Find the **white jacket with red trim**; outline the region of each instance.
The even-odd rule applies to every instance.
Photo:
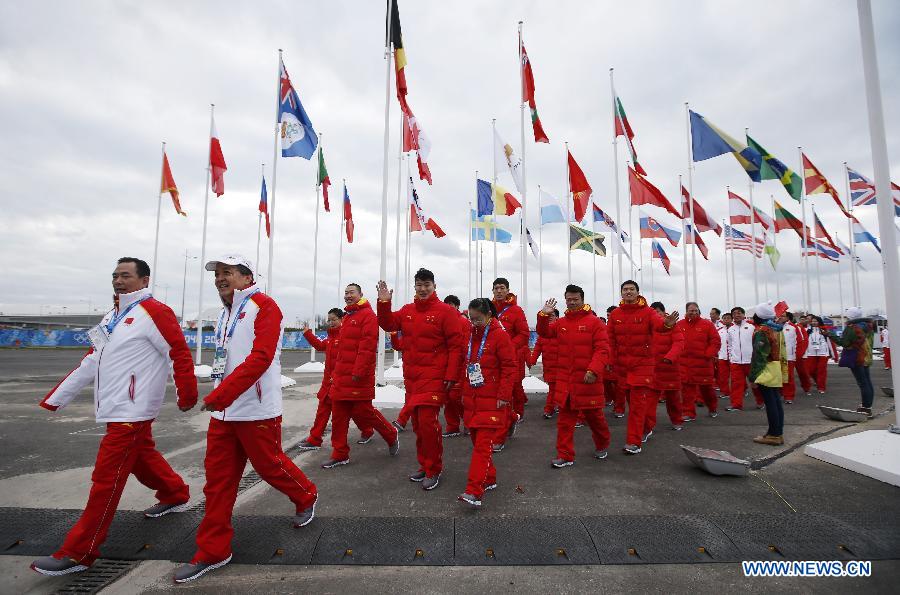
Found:
[[[755,330],[755,326],[745,319],[740,325],[734,324],[727,329],[729,356],[730,362],[736,364],[750,364],[753,350],[753,334]]]
[[[98,352],[92,348],[83,359],[79,367],[70,372],[40,403],[43,408],[54,410],[65,406],[93,380],[96,422],[100,423],[113,422],[138,422],[156,418],[163,402],[171,363],[173,368],[179,407],[195,406],[197,399],[197,384],[190,351],[185,341],[182,330],[172,310],[164,304],[152,298],[149,289],[145,288],[131,293],[118,295],[118,309],[111,310],[100,323],[106,325],[121,311],[143,298],[147,298],[129,312],[114,329],[105,346]]]
[[[215,381],[215,388],[204,400],[205,404],[213,408],[212,417],[225,421],[248,421],[274,418],[282,415],[281,365],[280,361],[283,316],[281,310],[272,298],[258,291],[249,298],[240,313],[232,336],[228,339],[227,335],[234,322],[233,316],[245,298],[258,289],[255,284],[247,288],[235,291],[231,307],[226,306],[219,318],[222,328],[216,327],[216,337],[219,342],[225,341],[226,353],[225,377]]]
[[[728,337],[728,329],[734,325],[727,326],[723,323],[719,324],[720,321],[717,321],[717,331],[721,342],[719,351],[716,359],[728,361],[730,360],[730,353]]]
[[[785,343],[785,350],[786,360],[790,362],[796,362],[797,356],[797,351],[799,340],[797,326],[789,321],[788,323],[784,324],[782,332]]]

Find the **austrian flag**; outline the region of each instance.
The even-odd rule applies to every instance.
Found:
[[[210,155],[209,162],[211,178],[211,188],[216,195],[220,196],[224,194],[224,174],[227,168],[222,151],[215,124],[214,119],[211,119]]]

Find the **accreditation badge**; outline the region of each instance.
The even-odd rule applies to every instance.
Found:
[[[480,365],[480,363],[475,362],[467,365],[467,373],[469,382],[472,387],[481,387],[484,383],[484,379]]]
[[[224,378],[226,366],[226,352],[225,348],[221,346],[217,346],[216,348],[214,360],[212,366],[211,379],[219,379]]]
[[[98,325],[88,330],[88,337],[95,351],[98,352],[109,342],[109,336],[106,328],[102,325]]]

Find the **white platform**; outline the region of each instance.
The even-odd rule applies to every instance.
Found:
[[[387,369],[386,368],[384,375],[386,380],[403,380],[403,371],[402,367],[392,367]]]
[[[294,371],[296,373],[323,373],[325,368],[324,363],[315,361],[305,363],[295,368]]]
[[[398,408],[403,406],[405,402],[405,390],[397,386],[389,384],[385,386],[375,388],[375,398],[372,405],[377,408]]]
[[[203,364],[199,365],[194,365],[194,371],[195,375],[200,382],[207,382],[211,381],[211,374],[212,368],[208,365]]]
[[[285,388],[293,386],[297,384],[296,380],[293,379],[283,375],[281,377],[281,388]]]
[[[534,376],[526,376],[523,380],[522,384],[525,393],[528,394],[546,393],[549,391],[549,387],[545,382]]]
[[[885,429],[865,431],[808,445],[804,451],[806,455],[887,483],[900,487],[900,434],[894,434]]]

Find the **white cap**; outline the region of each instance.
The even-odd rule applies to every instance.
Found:
[[[239,254],[227,254],[216,260],[208,261],[205,265],[205,269],[208,271],[215,271],[217,264],[221,264],[233,266],[241,265],[249,269],[253,275],[254,271],[254,268],[250,261],[241,255]]]
[[[754,311],[755,315],[764,320],[769,320],[775,318],[775,313],[774,308],[770,300],[769,302],[758,304],[760,305],[755,306]]]
[[[863,314],[862,308],[853,306],[846,309],[845,314],[846,318],[851,320],[855,319],[862,318]]]

